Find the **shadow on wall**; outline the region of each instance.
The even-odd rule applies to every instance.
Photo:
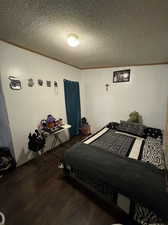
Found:
[[[27,161],[32,159],[37,156],[37,153],[35,153],[31,151],[28,150],[27,147],[23,147],[21,152],[17,160],[17,166],[21,165],[27,162]]]
[[[2,88],[1,76],[0,79],[0,126],[1,130],[0,135],[0,147],[8,147],[10,149],[11,153],[15,159],[15,156],[13,148],[11,132],[10,130],[8,118],[6,107],[5,101]]]

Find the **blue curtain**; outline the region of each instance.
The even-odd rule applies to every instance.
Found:
[[[79,134],[79,131],[81,119],[81,115],[80,98],[80,94],[79,83],[77,82],[66,80],[64,80],[64,85],[65,101],[67,117],[68,124],[72,125],[71,126],[70,131],[70,136],[74,136]]]

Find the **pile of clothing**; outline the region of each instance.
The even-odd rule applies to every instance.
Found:
[[[4,147],[0,147],[0,177],[1,177],[16,167],[16,163],[13,157],[10,152],[9,148]]]

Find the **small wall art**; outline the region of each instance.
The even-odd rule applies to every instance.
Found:
[[[39,86],[43,86],[43,80],[42,79],[38,79],[38,84]]]
[[[15,77],[13,76],[9,76],[8,78],[10,81],[9,85],[11,89],[16,90],[20,90],[22,88],[21,81]]]
[[[46,83],[47,87],[51,87],[51,81],[46,81]]]
[[[129,82],[130,80],[130,69],[126,70],[114,71],[113,74],[113,83],[124,82]]]
[[[34,86],[34,82],[32,78],[28,79],[28,85],[29,87],[33,87]]]
[[[105,84],[106,90],[107,92],[109,89],[110,85],[109,84]]]
[[[57,81],[54,81],[54,87],[57,88],[58,86],[58,85]]]

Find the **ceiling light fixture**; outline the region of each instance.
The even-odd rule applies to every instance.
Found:
[[[79,39],[77,35],[75,34],[70,34],[69,36],[68,34],[67,42],[69,46],[73,47],[77,47],[79,44]]]

